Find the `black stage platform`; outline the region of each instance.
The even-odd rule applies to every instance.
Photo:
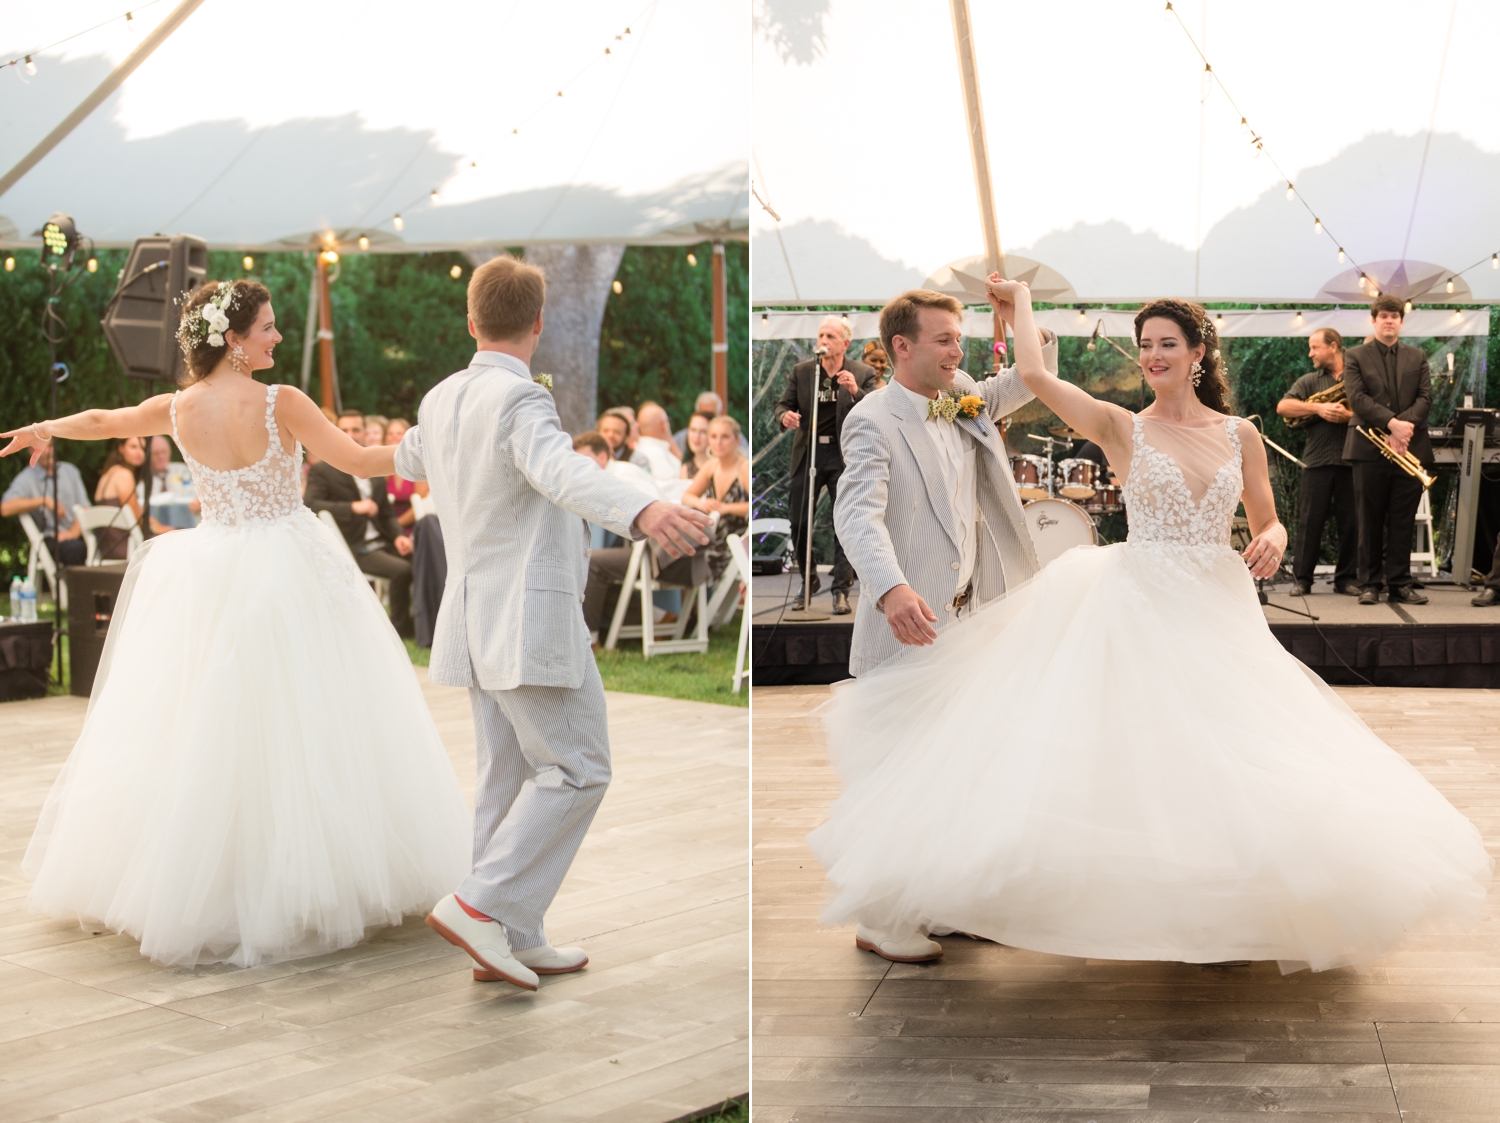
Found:
[[[1418,576],[1431,602],[1427,605],[1358,605],[1357,598],[1335,594],[1327,582],[1319,581],[1306,604],[1319,618],[1315,623],[1275,607],[1302,608],[1302,600],[1287,595],[1289,583],[1272,588],[1265,613],[1272,632],[1289,651],[1332,685],[1359,685],[1482,688],[1500,689],[1500,606],[1484,609],[1470,606],[1472,591]],[[831,617],[830,575],[822,572],[823,589],[813,600],[812,615],[826,618],[817,622],[789,610],[796,575],[755,576],[753,583],[751,656],[754,685],[807,685],[832,683],[848,677],[847,663],[854,616]],[[858,583],[851,598],[857,610]]]

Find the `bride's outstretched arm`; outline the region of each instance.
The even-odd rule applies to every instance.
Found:
[[[95,440],[130,437],[146,437],[171,433],[169,410],[172,394],[167,393],[152,397],[139,405],[112,410],[92,409],[50,421],[42,421],[0,434],[0,439],[9,438],[9,443],[0,452],[0,456],[9,456],[28,448],[32,449],[32,462],[35,463],[41,452],[55,436],[71,440]]]
[[[1287,547],[1287,532],[1278,519],[1269,478],[1267,455],[1259,433],[1248,420],[1239,420],[1238,430],[1242,451],[1243,483],[1242,499],[1253,538],[1243,555],[1250,567],[1252,575],[1257,578],[1268,578],[1276,572]]]
[[[985,285],[991,299],[1004,318],[1013,324],[1016,369],[1026,386],[1060,418],[1075,430],[1101,446],[1113,462],[1128,462],[1132,416],[1127,410],[1095,398],[1080,387],[1064,381],[1045,365],[1032,307],[1029,289],[1024,282],[1002,280],[992,277]]]
[[[307,449],[339,470],[359,478],[394,475],[395,445],[361,446],[331,422],[308,396],[295,387],[285,385],[278,391],[277,404],[278,421]]]

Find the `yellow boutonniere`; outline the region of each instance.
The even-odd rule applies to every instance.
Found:
[[[982,411],[985,403],[981,397],[974,395],[964,395],[957,400],[958,411],[970,419],[977,417]]]
[[[545,373],[538,373],[533,375],[533,381],[540,385],[550,393],[553,391],[553,375]]]

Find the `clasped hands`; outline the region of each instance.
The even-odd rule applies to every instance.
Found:
[[[1415,431],[1415,424],[1398,418],[1392,418],[1387,424],[1390,448],[1399,455],[1406,453]]]

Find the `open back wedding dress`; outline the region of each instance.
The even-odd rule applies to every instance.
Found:
[[[300,445],[287,452],[275,421],[276,386],[266,393],[267,449],[259,462],[234,470],[213,470],[195,460],[176,434],[176,397],[172,404],[173,434],[192,471],[203,507],[200,527],[154,538],[130,560],[81,735],[48,797],[22,868],[35,881],[27,904],[35,912],[97,924],[138,937],[142,953],[167,965],[219,960],[240,965],[315,954],[357,943],[371,926],[399,924],[406,913],[425,912],[468,871],[470,815],[401,641],[353,560],[301,502]]]
[[[1136,416],[1125,491],[1130,531],[1123,545],[1074,548],[1017,589],[853,683],[837,686],[826,713],[830,752],[846,789],[810,841],[833,889],[823,920],[900,932],[942,925],[1036,951],[1112,959],[1202,962],[1276,959],[1284,969],[1333,967],[1373,959],[1418,929],[1476,923],[1492,867],[1477,829],[1270,634],[1245,563],[1227,542],[1243,483],[1237,419],[1199,429]]]

